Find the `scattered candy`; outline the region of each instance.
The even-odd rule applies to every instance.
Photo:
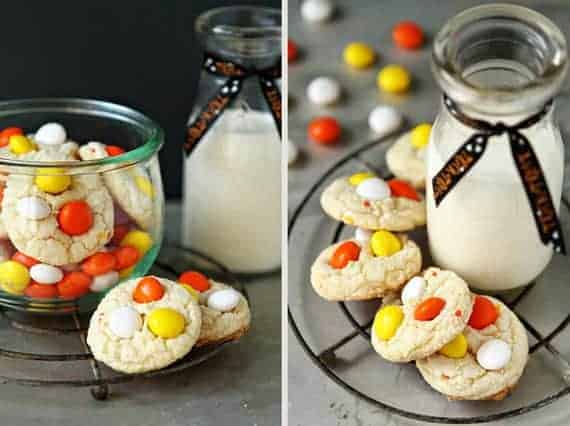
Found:
[[[134,180],[136,185],[143,194],[150,198],[154,198],[155,195],[154,188],[151,182],[147,177],[143,176],[135,176]]]
[[[30,277],[28,269],[20,263],[12,260],[8,260],[0,263],[0,287],[5,291],[11,294],[19,295],[23,294],[30,281]]]
[[[354,238],[358,241],[365,244],[369,242],[371,238],[372,234],[372,231],[363,228],[357,227],[355,230]]]
[[[9,145],[9,140],[11,136],[18,135],[23,135],[23,131],[21,128],[13,127],[9,127],[4,129],[0,132],[0,147],[5,147]]]
[[[480,366],[487,370],[498,370],[506,366],[510,361],[512,354],[511,348],[505,341],[498,339],[491,339],[481,345],[477,352],[476,357]]]
[[[33,142],[25,136],[21,135],[14,135],[9,137],[9,147],[11,152],[18,155],[27,153],[35,150],[35,146]]]
[[[43,219],[47,217],[51,214],[51,209],[49,204],[41,198],[34,196],[25,197],[18,200],[17,207],[18,213],[22,216],[29,219],[35,220],[39,220]]]
[[[412,50],[420,48],[424,41],[424,37],[422,29],[415,23],[411,21],[404,21],[399,23],[393,28],[392,35],[394,43],[400,48]]]
[[[377,80],[378,87],[385,92],[394,94],[406,92],[409,88],[411,83],[411,78],[409,72],[401,66],[397,65],[388,65],[381,70],[378,75]]]
[[[393,197],[401,197],[410,199],[416,201],[420,201],[420,197],[417,191],[407,182],[403,180],[396,179],[392,179],[387,182]]]
[[[81,265],[82,271],[92,276],[95,276],[105,274],[115,269],[117,262],[116,257],[112,253],[104,252],[98,252],[85,259]]]
[[[74,236],[83,234],[89,231],[93,224],[93,216],[90,206],[84,201],[72,201],[63,205],[60,210],[58,216],[58,223],[61,230],[68,235]]]
[[[239,304],[240,300],[240,295],[236,290],[232,289],[224,289],[217,291],[213,292],[208,298],[207,303],[208,307],[222,312],[228,312],[232,310]]]
[[[12,256],[12,260],[16,261],[29,268],[39,263],[41,263],[40,262],[33,258],[28,256],[23,253],[18,251]]]
[[[468,347],[468,343],[466,338],[462,333],[457,336],[450,342],[443,346],[439,351],[443,355],[449,358],[459,359],[464,357],[466,355]]]
[[[56,298],[59,294],[58,289],[56,285],[45,285],[33,282],[28,285],[24,291],[24,295],[28,297],[34,298],[45,299]]]
[[[92,279],[90,276],[80,271],[68,272],[61,281],[56,285],[61,298],[70,299],[75,299],[81,297],[89,292]]]
[[[361,197],[369,200],[378,201],[388,198],[391,196],[390,188],[384,180],[376,177],[363,180],[356,188],[356,193]]]
[[[288,140],[287,146],[288,154],[288,165],[292,165],[297,159],[299,154],[299,149],[296,144],[289,139]]]
[[[375,174],[370,172],[360,172],[354,174],[349,177],[349,183],[354,186],[357,186],[364,181],[368,179],[376,177],[375,176]]]
[[[107,145],[105,149],[108,155],[112,157],[117,156],[118,156],[124,153],[125,151],[124,149],[118,146],[112,145]]]
[[[333,4],[328,0],[304,0],[301,6],[301,15],[304,20],[311,22],[317,22],[321,23],[326,21],[330,19],[333,13],[334,9]]]
[[[394,108],[389,106],[381,105],[374,108],[369,115],[368,122],[371,129],[379,136],[384,136],[393,132],[399,128],[403,121],[403,116]]]
[[[349,262],[358,260],[360,253],[361,249],[359,245],[351,241],[347,241],[338,246],[334,252],[329,262],[330,266],[336,269],[341,269],[347,266]]]
[[[178,312],[169,308],[159,308],[152,311],[148,316],[148,326],[151,332],[157,336],[165,339],[174,338],[180,335],[184,331],[185,325],[185,318]]]
[[[307,96],[311,102],[317,105],[329,105],[335,103],[339,99],[341,91],[339,83],[335,80],[328,77],[317,77],[308,84],[307,91]]]
[[[106,290],[118,283],[120,278],[118,271],[111,271],[94,277],[90,286],[90,290],[93,292],[101,292]]]
[[[416,276],[409,280],[403,289],[401,295],[401,299],[404,304],[408,304],[413,300],[417,300],[422,298],[425,292],[426,286],[426,280],[422,277]]]
[[[140,257],[139,251],[135,248],[131,246],[123,246],[118,248],[113,252],[116,262],[115,269],[120,270],[131,267],[137,263]]]
[[[49,145],[54,145],[63,144],[67,140],[67,136],[65,128],[61,124],[57,123],[48,123],[41,126],[37,131],[34,137],[35,141],[42,144]]]
[[[57,267],[47,264],[39,263],[30,267],[29,273],[32,280],[39,284],[49,285],[54,284],[62,280],[64,275],[61,269]]]
[[[422,123],[414,128],[411,133],[410,141],[413,146],[417,149],[425,148],[428,144],[432,127],[432,125],[428,123]]]
[[[471,315],[468,321],[469,326],[475,329],[480,330],[494,323],[498,318],[499,314],[498,310],[492,301],[486,297],[477,295],[475,298]]]
[[[372,65],[376,61],[376,56],[372,48],[368,45],[364,43],[358,42],[354,42],[347,45],[344,50],[343,55],[345,62],[349,65],[355,68],[359,69],[366,68]]]
[[[211,286],[209,279],[201,273],[196,271],[185,271],[178,277],[178,282],[189,285],[193,288],[199,292],[204,292],[209,290]]]
[[[437,317],[444,307],[446,303],[444,299],[437,297],[430,297],[419,304],[416,308],[414,312],[414,318],[419,321],[428,321],[432,320]]]
[[[162,285],[159,280],[153,277],[143,277],[138,283],[133,293],[133,299],[138,303],[148,303],[153,302],[159,300],[163,297],[164,293],[164,289]]]
[[[151,236],[147,233],[143,231],[137,230],[130,230],[121,241],[120,246],[131,246],[136,248],[139,252],[142,257],[152,247],[153,243]]]
[[[374,232],[370,240],[370,247],[374,255],[380,257],[384,257],[391,256],[396,253],[402,249],[402,244],[400,240],[397,236],[390,232],[385,230],[380,230],[375,232]]]
[[[287,54],[288,62],[291,63],[295,62],[298,58],[298,54],[299,54],[297,45],[296,44],[293,40],[289,39],[287,45]]]
[[[109,315],[108,325],[111,332],[120,338],[132,338],[136,332],[142,328],[143,322],[139,313],[133,308],[129,306],[125,306],[114,309]]]
[[[378,339],[386,341],[390,339],[395,335],[403,320],[404,315],[401,307],[396,305],[389,305],[381,308],[375,315],[373,326],[374,331]]]
[[[317,143],[324,144],[331,144],[336,143],[341,133],[341,128],[337,120],[332,117],[321,117],[312,120],[309,124],[308,131],[308,135],[310,139]]]
[[[44,192],[52,194],[58,194],[68,189],[71,184],[71,177],[65,174],[65,170],[58,168],[42,168],[37,170],[38,175],[35,179],[35,183],[38,188]]]

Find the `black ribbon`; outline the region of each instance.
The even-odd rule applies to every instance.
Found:
[[[541,241],[546,245],[552,242],[555,252],[566,254],[562,230],[549,189],[537,157],[529,141],[520,131],[536,124],[551,110],[552,100],[539,112],[527,118],[512,126],[499,122],[493,124],[486,121],[475,119],[465,115],[449,97],[444,96],[444,103],[449,112],[459,121],[467,126],[477,130],[451,157],[437,174],[432,178],[432,186],[436,208],[446,196],[460,181],[484,154],[489,138],[507,133],[513,159],[521,179],[536,225]]]
[[[243,81],[248,78],[257,76],[261,90],[272,114],[279,134],[281,136],[282,105],[281,96],[276,80],[281,78],[281,62],[279,61],[274,65],[265,69],[246,68],[234,62],[220,58],[206,52],[203,59],[202,67],[209,73],[221,77],[227,77],[217,92],[202,109],[194,121],[188,125],[186,141],[184,148],[188,156],[227,106],[237,97],[241,90]]]

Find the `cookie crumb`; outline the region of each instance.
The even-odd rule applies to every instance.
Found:
[[[363,201],[363,206],[367,208],[369,208],[371,206],[370,201],[366,200]]]

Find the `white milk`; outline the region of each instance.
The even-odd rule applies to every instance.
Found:
[[[276,268],[280,265],[281,231],[281,145],[273,119],[269,114],[234,109],[225,111],[186,160],[185,167],[183,227],[183,242],[211,256],[236,272],[260,272]]]
[[[427,207],[429,243],[435,264],[454,271],[464,278],[472,287],[488,290],[504,290],[528,284],[547,266],[554,250],[541,242],[521,180],[515,167],[506,135],[490,138],[484,155],[468,173],[448,194],[436,209],[430,180],[441,168],[453,152],[474,132],[459,124],[444,110],[439,117],[433,129],[428,151]],[[544,120],[534,127],[523,132],[531,142],[545,175],[555,206],[559,208],[563,176],[563,146],[559,132]],[[491,117],[479,117],[494,122]]]

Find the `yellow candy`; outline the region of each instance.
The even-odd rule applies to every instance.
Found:
[[[123,269],[119,271],[119,278],[122,279],[128,278],[132,273],[134,270],[136,265],[133,265],[133,266],[126,268]]]
[[[143,176],[136,176],[135,178],[135,182],[140,191],[144,194],[150,198],[154,198],[154,189],[151,182],[147,177]]]
[[[388,65],[381,70],[378,75],[377,80],[378,87],[382,90],[389,93],[402,93],[408,90],[411,82],[411,78],[409,72],[403,67],[396,65]]]
[[[122,246],[126,246],[126,245],[135,247],[139,251],[142,257],[152,246],[153,242],[151,237],[148,233],[138,230],[130,230],[125,236],[122,240],[120,244]]]
[[[401,306],[391,305],[382,308],[376,313],[373,325],[373,329],[378,339],[386,341],[393,337],[396,333],[403,320],[404,316]]]
[[[38,188],[44,192],[52,194],[58,194],[68,189],[71,184],[71,177],[64,174],[66,170],[58,168],[42,168],[37,170],[38,175],[35,179],[35,183]]]
[[[347,45],[344,50],[343,54],[345,62],[349,65],[353,67],[358,69],[365,68],[371,65],[375,62],[376,57],[374,51],[367,44],[359,42],[354,42]]]
[[[382,230],[374,232],[370,240],[370,246],[373,253],[376,256],[384,257],[393,255],[402,249],[402,244],[400,240],[395,235],[388,231]]]
[[[5,291],[11,294],[19,295],[23,294],[30,281],[30,277],[28,269],[25,266],[18,262],[9,260],[0,263],[0,287]]]
[[[26,137],[22,135],[14,135],[9,138],[9,147],[11,152],[15,154],[24,154],[36,150],[35,144],[31,140]]]
[[[189,285],[188,284],[180,283],[180,285],[184,287],[197,302],[199,302],[199,292]]]
[[[429,140],[432,127],[431,124],[424,123],[417,126],[412,130],[411,135],[411,143],[414,147],[418,149],[423,148],[428,145]]]
[[[362,172],[354,174],[348,178],[351,185],[356,186],[357,186],[362,182],[367,179],[375,177],[376,176],[372,173],[368,172]]]
[[[180,335],[185,330],[185,319],[178,311],[168,308],[159,308],[152,311],[148,316],[148,327],[152,333],[159,337],[167,339],[174,338]]]
[[[468,346],[467,339],[463,334],[460,334],[442,348],[438,351],[443,355],[450,358],[462,358],[466,355]]]

